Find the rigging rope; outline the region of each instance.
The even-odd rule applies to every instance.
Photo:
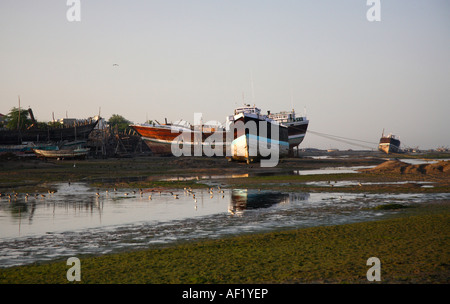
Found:
[[[328,134],[308,130],[307,133],[309,133],[326,138],[328,139],[346,143],[352,145],[370,149],[377,149],[378,145],[378,143],[349,138]],[[409,154],[408,153],[407,158],[418,159],[427,160],[425,161],[436,160],[422,157],[419,155],[413,155]],[[401,153],[398,153],[390,152],[389,155],[399,157],[405,157],[405,154]],[[371,144],[376,145],[376,147],[363,145],[350,142],[350,141],[354,141]]]
[[[337,141],[346,143],[352,145],[370,149],[376,149],[375,147],[371,146],[364,145],[351,142],[351,141],[355,141],[360,142],[371,144],[378,146],[378,143],[377,143],[366,141],[355,139],[347,138],[345,137],[328,134],[308,130],[307,132],[318,136]]]

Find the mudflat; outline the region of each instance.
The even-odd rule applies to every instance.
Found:
[[[392,204],[380,206],[395,213],[381,220],[334,226],[324,226],[236,236],[219,239],[180,243],[142,250],[133,250],[121,253],[83,257],[83,283],[314,283],[368,283],[366,259],[375,256],[381,259],[381,283],[448,283],[450,275],[449,261],[450,215],[450,200],[444,199],[436,202],[416,204],[408,207]],[[262,168],[257,164],[230,162],[222,158],[210,158],[140,157],[128,159],[90,159],[83,161],[52,161],[8,159],[0,162],[0,191],[20,193],[48,189],[53,182],[69,181],[85,181],[96,187],[164,188],[209,187],[201,182],[203,178],[216,176],[225,187],[239,187],[306,192],[409,193],[449,193],[450,187],[449,161],[441,160],[431,163],[413,165],[399,160],[386,159],[384,155],[377,156],[361,154],[350,157],[331,157],[319,158],[307,157],[282,159],[276,168]],[[57,260],[1,269],[0,283],[68,283],[64,275],[67,269],[65,261]],[[339,173],[339,170],[353,168],[351,173]],[[337,172],[329,173],[330,168],[339,168]],[[318,170],[313,174],[302,174],[312,170]]]

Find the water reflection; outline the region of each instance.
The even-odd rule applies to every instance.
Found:
[[[233,215],[243,215],[245,210],[248,210],[264,208],[268,208],[274,205],[280,204],[284,204],[301,200],[306,200],[310,195],[306,193],[290,193],[282,192],[266,191],[247,189],[233,189],[231,192],[231,199],[229,207],[228,212]]]
[[[63,183],[55,185],[57,192],[43,197],[30,195],[27,200],[23,194],[10,201],[0,197],[0,268],[53,259],[57,257],[85,254],[102,254],[126,249],[146,248],[154,244],[165,244],[181,240],[208,239],[251,232],[271,231],[279,229],[341,224],[374,219],[390,211],[375,211],[370,209],[381,204],[392,203],[409,204],[450,199],[450,193],[416,194],[325,193],[310,193],[241,189],[220,189],[218,185],[210,189],[176,190],[152,189],[108,189],[110,191],[94,189],[83,183]]]

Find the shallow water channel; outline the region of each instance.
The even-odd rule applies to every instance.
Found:
[[[30,195],[27,199],[23,194],[8,200],[4,195],[0,200],[0,268],[84,254],[100,254],[119,251],[129,248],[142,248],[157,244],[166,244],[179,241],[220,237],[251,232],[261,232],[289,228],[295,228],[339,224],[371,220],[380,218],[387,212],[391,213],[396,211],[377,211],[368,209],[381,204],[394,203],[408,204],[443,199],[450,199],[450,194],[361,194],[339,193],[301,193],[239,189],[220,189],[217,184],[210,189],[196,189],[191,192],[184,190],[165,191],[161,192],[144,189],[142,193],[137,189],[97,190],[83,183],[59,183],[55,193],[46,193],[44,197],[40,195]]]

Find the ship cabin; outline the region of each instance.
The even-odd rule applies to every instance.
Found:
[[[234,112],[234,115],[237,115],[241,113],[247,113],[254,114],[259,116],[261,111],[261,110],[254,105],[255,106],[250,106],[249,104],[245,105],[246,106],[236,108]]]
[[[305,119],[302,117],[296,117],[295,115],[295,111],[293,110],[289,112],[288,111],[284,111],[277,113],[272,113],[271,115],[270,111],[268,115],[269,118],[279,122],[281,123],[294,122],[298,121],[302,121]]]

